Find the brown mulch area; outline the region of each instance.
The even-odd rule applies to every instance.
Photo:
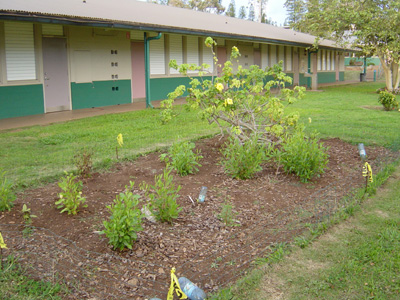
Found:
[[[83,194],[86,198],[88,207],[83,209],[75,216],[60,214],[54,203],[60,190],[56,183],[19,194],[12,212],[0,212],[0,228],[11,252],[18,253],[22,262],[31,261],[36,277],[54,280],[61,278],[67,282],[73,292],[65,298],[73,299],[140,299],[157,295],[164,300],[169,285],[170,267],[176,267],[178,276],[184,276],[195,282],[208,292],[233,281],[247,269],[255,258],[267,254],[272,243],[288,241],[305,229],[295,225],[299,222],[314,222],[317,215],[323,215],[326,207],[337,208],[337,202],[352,189],[363,186],[365,181],[361,175],[362,165],[356,146],[334,139],[325,140],[324,145],[329,147],[329,163],[326,173],[307,184],[300,183],[297,177],[286,174],[269,164],[251,180],[241,181],[228,177],[218,163],[223,142],[217,137],[196,142],[196,148],[202,150],[202,166],[197,174],[183,177],[175,175],[175,183],[182,186],[178,202],[182,210],[174,224],[144,222],[143,231],[138,233],[138,239],[131,249],[120,253],[112,250],[105,236],[98,234],[109,214],[106,208],[131,180],[135,181],[135,192],[142,195],[138,184],[144,181],[153,185],[155,174],[161,174],[165,166],[158,158],[161,153],[154,153],[138,158],[135,162],[118,165],[109,173],[93,174],[91,178],[84,180]],[[22,223],[21,209],[24,202],[38,218],[33,218],[33,226],[37,227],[30,237],[21,238]],[[366,147],[369,160],[374,169],[381,158],[392,156],[388,149]],[[233,206],[235,226],[226,226],[219,218],[222,206],[228,200]],[[190,196],[195,202],[202,186],[209,187],[205,203],[192,203]]]

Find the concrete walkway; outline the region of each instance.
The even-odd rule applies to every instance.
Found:
[[[142,110],[146,108],[145,102],[139,102],[137,103],[125,104],[121,105],[93,108],[83,109],[68,111],[56,112],[44,114],[12,118],[0,119],[0,131],[38,125],[42,126],[56,123],[96,116],[108,114],[114,114],[132,111]],[[360,81],[342,81],[338,82],[325,84],[320,84],[319,87],[322,88],[326,86],[341,85],[352,84]],[[152,101],[152,105],[155,107],[160,107],[160,101]],[[184,104],[184,99],[178,99],[175,104]]]

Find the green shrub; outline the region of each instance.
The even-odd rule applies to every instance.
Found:
[[[79,175],[86,178],[90,177],[93,164],[92,157],[94,153],[91,149],[84,148],[78,151],[77,151],[74,157],[73,161],[77,169]]]
[[[379,94],[378,102],[383,105],[384,109],[384,110],[389,111],[396,109],[399,107],[399,104],[397,100],[396,102],[396,98],[394,94],[390,92],[386,91],[381,91]]]
[[[116,196],[113,204],[107,207],[111,214],[109,221],[104,221],[103,224],[105,229],[99,233],[105,234],[113,248],[116,249],[122,250],[126,247],[132,250],[132,244],[137,238],[137,232],[142,231],[142,221],[143,215],[138,207],[140,196],[132,193],[134,182],[130,182],[130,189],[126,186],[124,192]]]
[[[84,204],[86,200],[82,195],[82,188],[83,186],[82,181],[76,181],[77,176],[74,176],[71,172],[71,174],[66,173],[66,176],[62,177],[61,181],[58,184],[60,188],[64,191],[58,194],[59,198],[55,203],[59,209],[62,208],[61,213],[66,212],[69,214],[76,215],[78,212],[80,206],[86,207],[88,206]]]
[[[6,173],[5,171],[1,173],[0,174],[0,211],[4,211],[6,210],[10,211],[13,206],[13,202],[15,201],[16,197],[13,191],[12,190],[13,185],[7,179],[5,175]]]
[[[160,156],[160,160],[165,162],[170,165],[176,170],[179,175],[184,176],[189,174],[193,174],[198,171],[198,167],[202,166],[197,162],[204,157],[200,156],[200,151],[194,152],[195,144],[187,141],[182,141],[184,142],[179,142],[172,145],[169,149],[167,154],[163,154]]]
[[[231,137],[225,145],[225,148],[221,151],[223,156],[223,157],[220,163],[224,168],[226,173],[234,178],[245,179],[252,178],[256,172],[261,171],[262,169],[261,164],[266,160],[265,151],[265,147],[259,144],[257,136],[253,136],[248,140],[242,143],[236,138]]]
[[[284,139],[279,150],[276,150],[274,156],[278,159],[278,163],[283,165],[284,170],[288,173],[293,173],[300,177],[301,182],[306,182],[315,176],[318,176],[323,173],[328,161],[327,149],[320,143],[315,135],[310,137],[306,136],[303,131],[297,131],[296,133]]]
[[[172,170],[168,164],[163,173],[155,176],[155,185],[150,185],[143,183],[141,187],[145,192],[146,196],[150,199],[150,203],[149,208],[152,213],[158,221],[172,223],[173,219],[177,218],[181,209],[176,201],[179,195],[178,194],[182,186],[175,187],[175,185],[173,182],[173,176],[170,174]]]

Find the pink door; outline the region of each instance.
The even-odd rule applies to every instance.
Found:
[[[221,67],[218,67],[217,73],[219,77],[221,75],[224,64],[227,60],[227,54],[226,47],[218,47],[217,50],[218,65],[221,65]]]
[[[144,42],[132,42],[131,46],[132,66],[132,99],[142,99],[146,97],[145,92],[145,64],[144,57],[145,59],[144,46]]]

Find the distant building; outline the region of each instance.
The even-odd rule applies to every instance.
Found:
[[[148,102],[165,98],[178,84],[187,84],[189,80],[167,66],[170,59],[176,59],[178,63],[213,64],[212,54],[204,45],[204,39],[209,35],[219,43],[216,51],[220,64],[229,57],[232,46],[237,46],[242,54],[239,61],[245,68],[255,63],[264,69],[282,60],[285,72],[293,77],[294,85],[306,85],[308,68],[313,74],[313,89],[319,84],[344,80],[344,63],[343,50],[330,41],[323,41],[317,54],[307,52],[306,48],[314,44],[313,36],[265,24],[155,4],[130,0],[3,0],[0,4],[0,118],[7,118],[67,110],[115,105],[147,100]],[[219,72],[211,66],[210,75]],[[145,37],[160,37],[146,42]],[[145,52],[145,43],[149,44],[149,53]]]

